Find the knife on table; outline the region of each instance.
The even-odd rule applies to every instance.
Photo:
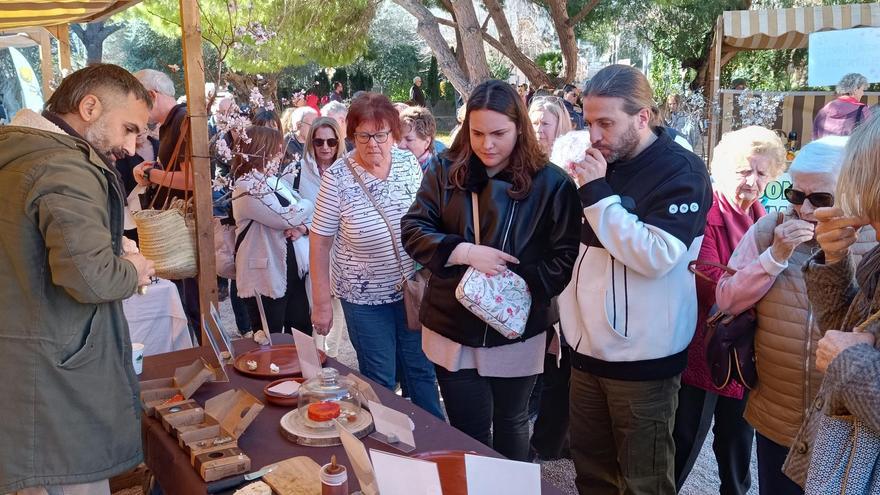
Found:
[[[212,494],[235,488],[245,483],[259,479],[273,470],[278,466],[275,464],[270,464],[256,471],[242,475],[234,476],[211,482],[207,484],[206,490],[208,494]]]

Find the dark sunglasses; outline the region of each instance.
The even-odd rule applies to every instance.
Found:
[[[321,147],[325,145],[325,144],[329,147],[333,148],[337,147],[339,142],[337,138],[322,139],[318,138],[314,138],[312,141],[315,147]]]
[[[834,206],[834,198],[833,194],[824,192],[817,192],[807,195],[802,191],[791,188],[787,188],[784,192],[785,197],[791,204],[798,205],[804,204],[805,200],[809,200],[814,207],[821,208]]]

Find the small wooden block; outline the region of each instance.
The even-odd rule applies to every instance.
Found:
[[[204,453],[199,455],[195,458],[194,465],[195,469],[199,472],[204,481],[208,482],[244,473],[250,471],[251,463],[250,459],[239,449],[235,447]]]

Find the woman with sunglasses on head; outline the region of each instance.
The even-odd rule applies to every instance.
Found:
[[[847,138],[829,137],[806,144],[798,154],[789,171],[793,183],[784,193],[791,205],[787,211],[767,215],[750,228],[732,255],[728,265],[738,273],[721,277],[716,290],[718,309],[727,314],[737,314],[754,306],[757,313],[755,348],[758,384],[749,394],[744,416],[757,432],[759,489],[762,495],[802,494],[803,490],[784,475],[781,470],[785,458],[805,417],[805,409],[813,402],[822,381],[822,375],[815,366],[817,343],[822,336],[812,305],[808,302],[803,270],[810,258],[819,248],[814,236],[817,209],[833,206],[835,189]],[[862,255],[874,245],[873,233],[863,232],[860,243],[853,249],[855,254]]]
[[[575,184],[560,167],[550,166],[537,141],[521,98],[507,82],[492,80],[478,85],[470,96],[463,125],[451,147],[435,166],[429,167],[415,202],[400,224],[407,252],[432,272],[421,306],[422,347],[434,365],[451,424],[511,459],[527,461],[529,454],[528,400],[537,376],[543,371],[546,334],[559,319],[555,298],[569,282],[579,246],[582,211]],[[510,271],[520,276],[530,289],[531,305],[523,336],[511,340],[494,330],[456,299],[456,286],[470,267],[492,277]],[[474,194],[480,221],[473,219]],[[474,223],[479,223],[480,243],[476,242]]]
[[[720,391],[712,382],[705,350],[707,335],[706,321],[715,302],[715,283],[698,276],[696,282],[698,318],[694,336],[688,348],[688,364],[682,375],[673,436],[675,443],[675,470],[676,486],[680,491],[691,470],[714,419],[714,450],[717,461],[721,494],[745,494],[751,485],[750,462],[754,433],[752,427],[742,418],[747,393],[741,383],[733,380]],[[766,213],[759,200],[767,184],[781,175],[785,166],[785,150],[782,142],[774,131],[758,126],[750,126],[724,135],[716,147],[711,165],[713,183],[713,202],[707,213],[703,240],[698,257],[699,261],[725,265],[748,229]],[[696,269],[716,283],[724,271],[701,263]],[[669,205],[669,215],[682,215],[698,205]]]
[[[399,374],[413,402],[439,418],[443,418],[433,367],[422,352],[420,334],[408,330],[401,282],[411,277],[415,266],[400,244],[400,219],[412,204],[422,179],[422,171],[413,153],[393,147],[402,136],[398,113],[387,97],[377,93],[366,93],[352,102],[346,121],[348,135],[354,140],[355,149],[335,162],[323,173],[310,233],[310,262],[313,302],[312,323],[319,334],[326,335],[334,323],[331,295],[341,300],[350,339],[357,354],[360,372],[393,391]]]

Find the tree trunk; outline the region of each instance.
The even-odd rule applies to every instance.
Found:
[[[99,21],[83,25],[79,24],[72,24],[71,28],[75,34],[79,37],[86,49],[87,55],[87,64],[100,63],[103,57],[103,43],[108,37],[120,29],[124,28],[124,23],[108,24],[104,21]]]
[[[578,51],[577,42],[574,30],[574,26],[570,23],[565,0],[547,0],[547,5],[550,11],[551,18],[558,35],[563,62],[563,72],[561,77],[562,83],[571,83],[575,82],[578,64]]]
[[[249,102],[251,89],[257,87],[265,99],[274,101],[276,109],[281,108],[278,104],[277,92],[278,80],[280,76],[280,72],[272,73],[261,73],[262,79],[260,79],[254,74],[242,74],[229,71],[224,74],[225,80],[231,85],[236,101],[241,102]],[[252,108],[253,112],[258,109]]]
[[[394,2],[402,7],[417,19],[417,32],[427,43],[436,57],[441,70],[456,90],[466,98],[473,86],[467,74],[463,71],[456,58],[440,31],[439,26],[433,14],[419,0],[394,0]]]
[[[483,36],[472,1],[454,1],[452,5],[461,38],[462,50],[468,70],[470,84],[474,86],[491,78],[483,42]]]
[[[525,75],[533,87],[540,87],[546,85],[552,85],[552,81],[546,72],[539,67],[534,61],[523,53],[516,44],[502,6],[498,0],[486,0],[484,4],[499,33],[498,41],[484,33],[484,38],[488,43],[505,56]]]

